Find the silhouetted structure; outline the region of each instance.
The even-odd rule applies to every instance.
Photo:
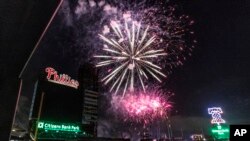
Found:
[[[30,123],[29,134],[31,138],[46,139],[76,139],[80,136],[88,136],[91,134],[85,131],[81,123],[82,114],[81,116],[82,106],[82,97],[78,90],[78,89],[68,86],[64,85],[65,79],[63,78],[58,79],[58,76],[66,76],[65,74],[61,75],[53,75],[49,80],[46,75],[41,75],[41,78],[35,83],[34,90],[31,107],[30,108],[30,113],[29,117]]]
[[[5,141],[9,140],[9,137],[14,116],[16,111],[15,106],[19,97],[18,93],[22,86],[22,77],[23,76],[19,75],[35,45],[55,11],[61,0],[30,0],[20,1],[4,0],[0,2],[1,7],[0,18],[0,27],[1,31],[0,40],[0,80],[1,78],[0,87],[0,93],[2,97],[0,101],[1,105],[1,112],[4,113],[0,118],[1,127],[0,128],[1,132],[0,136],[0,140]]]
[[[82,115],[83,113],[82,119],[82,123],[85,124],[92,126],[93,129],[91,129],[94,136],[97,136],[97,128],[98,110],[98,94],[99,96],[98,87],[98,75],[97,71],[94,66],[95,65],[88,63],[86,63],[80,67],[79,72],[79,78],[78,78],[80,85],[79,90],[80,88],[80,92],[83,96],[83,108]]]

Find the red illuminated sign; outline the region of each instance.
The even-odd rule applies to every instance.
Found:
[[[47,77],[48,81],[59,84],[75,88],[77,89],[79,85],[79,82],[77,80],[71,79],[71,77],[65,74],[62,74],[58,75],[56,70],[54,68],[48,67],[45,70],[46,73],[47,71]]]

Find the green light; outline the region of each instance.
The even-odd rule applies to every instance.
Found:
[[[38,126],[37,126],[39,130],[52,131],[50,130],[57,131],[61,131],[74,132],[78,133],[76,132],[81,132],[80,127],[79,125],[66,123],[49,122],[45,121],[39,121],[38,124]]]
[[[229,132],[229,130],[227,129],[223,129],[215,130],[217,129],[212,129],[212,132],[215,133],[224,134],[224,132]]]
[[[226,127],[222,127],[221,125],[217,125],[214,130],[213,128],[211,131],[214,135],[215,136],[219,139],[222,139],[229,138],[229,129]]]

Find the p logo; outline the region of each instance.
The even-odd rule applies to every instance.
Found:
[[[249,141],[250,135],[250,125],[230,125],[230,141]]]

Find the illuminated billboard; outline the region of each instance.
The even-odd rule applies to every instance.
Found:
[[[38,121],[37,129],[38,128],[40,130],[51,131],[51,130],[55,131],[59,131],[74,132],[81,132],[80,127],[80,125],[74,124],[70,123],[72,124],[66,123],[58,123],[54,122],[42,121]]]
[[[40,79],[35,84],[31,107],[30,112],[30,137],[36,139],[74,139],[83,136],[87,136],[87,133],[83,132],[81,123],[82,119],[82,109],[83,97],[77,88],[79,84],[77,80],[72,79],[69,75],[63,74],[58,74],[55,69],[51,67],[47,67],[43,73],[47,75],[41,75]]]
[[[208,114],[211,114],[212,116],[211,124],[213,124],[213,126],[211,130],[212,135],[217,139],[228,139],[229,137],[229,128],[225,125],[226,121],[223,119],[221,115],[223,112],[221,107],[211,107],[213,108],[208,108]]]
[[[51,82],[67,86],[72,87],[76,89],[78,88],[79,84],[80,83],[76,80],[72,79],[71,78],[69,75],[65,74],[59,74],[59,76],[57,72],[54,68],[50,67],[47,67],[45,70],[45,71],[47,74],[47,80]]]
[[[225,121],[226,120],[222,119],[221,115],[223,112],[221,108],[219,107],[211,107],[213,108],[208,108],[208,114],[211,114],[212,116],[212,118],[211,123],[214,124],[218,124],[219,125],[221,123],[225,123]]]

